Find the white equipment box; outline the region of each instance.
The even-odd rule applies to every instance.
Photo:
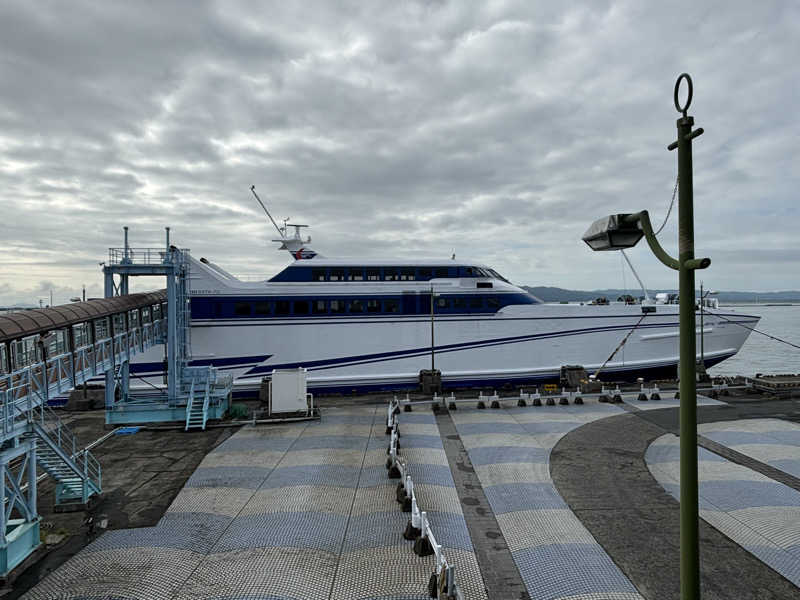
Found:
[[[313,407],[313,396],[307,392],[306,381],[307,370],[303,368],[291,369],[273,370],[269,386],[269,415],[280,413],[295,413],[302,412],[308,414]]]

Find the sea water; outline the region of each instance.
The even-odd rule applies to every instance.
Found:
[[[750,335],[738,354],[707,370],[712,375],[741,375],[752,376],[756,373],[773,374],[800,373],[800,349],[784,344],[752,331]],[[734,312],[762,316],[755,328],[761,331],[788,341],[800,346],[800,305],[786,306],[753,305],[749,306],[720,307],[720,312]]]

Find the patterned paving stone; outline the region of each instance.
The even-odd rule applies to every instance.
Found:
[[[154,547],[150,548],[122,548],[93,553],[81,552],[48,576],[38,585],[22,597],[26,600],[52,600],[56,598],[107,598],[111,596],[140,600],[158,600],[170,598],[178,591],[203,558],[203,554],[172,548]]]
[[[549,455],[549,449],[537,447],[499,446],[492,446],[471,448],[465,445],[468,449],[472,464],[477,467],[482,465],[504,463],[546,463]]]
[[[794,542],[800,542],[800,527],[797,523],[800,515],[800,493],[751,470],[710,453],[699,453],[699,491],[700,517],[759,558],[796,585],[800,585],[800,556],[795,551]],[[657,439],[644,456],[653,475],[666,490],[677,498],[680,492],[677,461],[663,461],[651,464],[652,457],[663,458],[665,448],[678,446],[678,438],[668,434]],[[728,423],[726,431],[736,433]]]
[[[323,513],[337,513],[345,516],[349,513],[353,498],[353,489],[349,487],[344,487],[309,485],[297,485],[293,486],[261,488],[255,492],[240,512],[241,516],[274,513],[299,513],[311,511]]]
[[[209,487],[184,487],[178,494],[168,509],[168,512],[188,512],[207,513],[235,517],[253,495],[253,490],[245,488]]]
[[[198,600],[213,596],[230,597],[273,596],[303,600],[326,600],[336,572],[337,555],[308,548],[273,547],[269,548],[253,548],[209,554],[176,596],[176,600]]]
[[[364,456],[363,447],[356,449],[324,448],[319,449],[297,450],[293,450],[285,454],[280,462],[282,468],[289,467],[322,465],[340,465],[351,466],[359,464]]]
[[[239,467],[228,466],[224,467],[199,467],[190,477],[185,485],[189,487],[225,487],[230,488],[235,487],[253,489],[258,488],[264,480],[272,471],[272,467]]]
[[[619,407],[588,403],[584,406],[550,407],[509,407],[501,412],[508,418],[489,417],[497,427],[496,434],[467,412],[452,415],[497,520],[531,597],[536,599],[567,598],[641,600],[640,595],[569,509],[552,484],[548,465],[550,450],[568,432],[582,424],[620,412]],[[507,446],[486,446],[484,440],[506,440]]]
[[[213,548],[214,553],[243,549],[278,547],[309,548],[334,553],[339,551],[347,522],[347,516],[330,513],[298,512],[300,513],[275,513],[244,515],[237,518],[228,528]]]
[[[267,436],[258,437],[254,436],[242,437],[234,435],[223,442],[216,450],[220,452],[264,451],[273,451],[284,452],[288,450],[297,438],[290,436],[283,436],[279,437]]]
[[[249,451],[236,451],[212,452],[204,458],[199,467],[203,468],[224,467],[238,467],[249,466],[263,468],[273,468],[285,455],[285,451],[262,451],[253,450]]]
[[[278,466],[263,483],[262,488],[294,486],[295,485],[312,485],[342,487],[355,487],[359,477],[360,466],[338,465],[307,465],[303,466],[282,467]]]
[[[487,433],[467,435],[461,435],[463,443],[472,450],[487,447],[495,447],[532,448],[541,449],[541,447],[534,438],[526,433],[521,427],[520,431],[515,433],[501,433],[497,434]]]
[[[502,484],[491,486],[484,486],[485,493],[494,513],[499,516],[505,513],[517,511],[548,509],[567,509],[566,505],[551,482],[544,483],[522,483]]]
[[[632,598],[640,598],[632,584],[619,571],[605,552],[597,544],[555,544],[547,546],[541,546],[514,552],[514,558],[521,566],[520,570],[528,588],[537,599],[546,600],[577,596],[583,594],[601,594],[604,599],[610,594],[627,594]]]
[[[433,567],[433,557],[418,558],[402,535],[408,516],[395,500],[396,480],[388,480],[385,462],[389,439],[385,434],[384,413],[378,406],[334,410],[322,423],[243,428],[210,454],[192,476],[156,527],[108,532],[33,590],[31,598],[79,597],[173,599],[217,598],[222,599],[310,600],[331,598],[426,598],[425,587]],[[451,561],[457,565],[459,581],[468,598],[485,599],[482,581],[433,414],[402,414],[401,455],[411,464],[420,501]]]
[[[541,483],[550,481],[549,463],[503,463],[501,464],[492,464],[477,466],[475,470],[481,482],[484,487],[500,484],[513,483]]]
[[[512,512],[496,516],[503,532],[509,532],[505,536],[510,550],[514,552],[528,548],[564,543],[594,543],[591,535],[570,510],[566,509],[543,509],[541,510],[526,510]]]

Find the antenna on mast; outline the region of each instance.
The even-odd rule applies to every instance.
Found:
[[[251,191],[262,208],[267,216],[282,238],[285,237],[285,230],[281,231],[264,204],[258,195],[255,190],[255,186],[251,185]]]

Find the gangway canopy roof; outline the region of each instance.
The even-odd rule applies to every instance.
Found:
[[[56,329],[66,328],[72,325],[109,316],[115,314],[160,303],[167,301],[166,289],[153,292],[131,294],[109,298],[97,299],[40,309],[36,309],[7,313],[0,317],[0,343],[33,335]]]

